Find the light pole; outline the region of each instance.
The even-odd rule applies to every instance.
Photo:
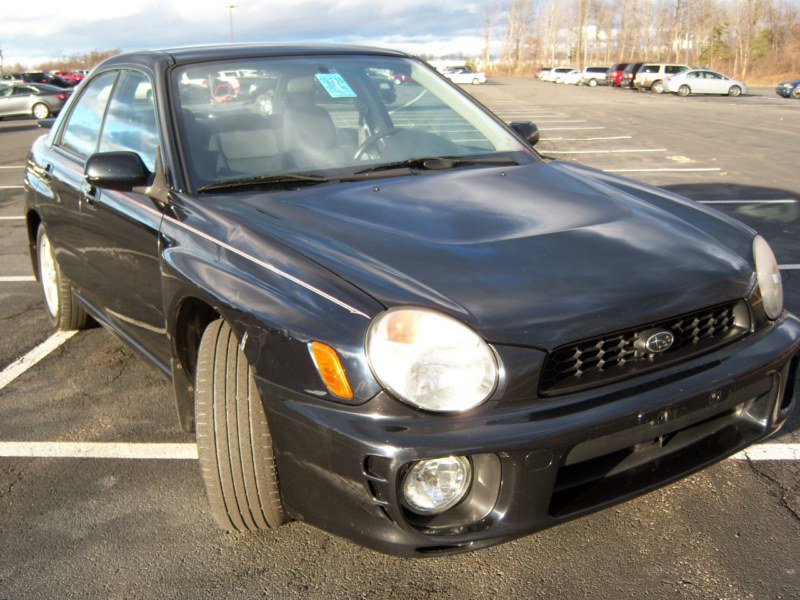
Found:
[[[226,8],[230,9],[229,10],[229,19],[230,41],[232,42],[234,41],[233,24],[233,10],[237,6],[232,4],[230,5],[226,5]]]

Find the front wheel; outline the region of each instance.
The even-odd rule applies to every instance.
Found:
[[[267,417],[255,383],[252,369],[239,345],[236,336],[227,323],[220,319],[211,323],[204,332],[200,344],[195,382],[195,401],[196,435],[199,459],[211,512],[218,525],[225,530],[244,532],[276,528],[286,521],[279,490],[278,476]]]
[[[791,97],[795,99],[800,99],[800,85],[798,85],[792,90],[791,95]]]
[[[685,97],[689,95],[690,93],[690,88],[686,85],[681,85],[678,90],[677,92],[679,96]]]
[[[659,80],[659,81],[654,82],[651,87],[651,91],[654,93],[658,94],[662,94],[665,90],[663,82]]]
[[[40,224],[37,235],[37,259],[38,273],[45,301],[45,305],[50,323],[59,330],[79,330],[84,329],[89,325],[90,319],[87,313],[74,297],[71,283],[62,273],[48,236],[43,225]]]
[[[591,87],[596,87],[597,85],[597,80],[593,79],[590,79],[588,82],[588,86]]]
[[[38,103],[33,106],[32,111],[33,116],[37,119],[44,119],[50,116],[50,109],[46,104]]]
[[[728,90],[728,95],[732,97],[736,97],[740,95],[741,95],[742,91],[740,87],[735,85]]]

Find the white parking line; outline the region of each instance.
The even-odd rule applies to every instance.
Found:
[[[0,391],[6,386],[56,349],[62,345],[77,333],[77,331],[58,331],[49,338],[22,357],[9,365],[0,374]]]
[[[25,282],[36,281],[35,276],[2,276],[0,279],[0,283],[21,282]]]
[[[574,138],[552,137],[542,137],[540,141],[576,141],[574,142],[583,141],[600,141],[615,140],[632,139],[632,136],[605,136],[603,137],[592,137]]]
[[[603,126],[586,126],[584,127],[542,127],[538,129],[541,131],[562,131],[585,130],[600,130],[606,128]]]
[[[749,200],[702,200],[698,202],[709,204],[793,204],[799,202],[794,199],[779,199],[769,200],[751,199]]]
[[[17,186],[0,186],[0,189],[4,190],[9,189],[24,189],[24,186],[20,185],[15,185]]]
[[[68,442],[0,442],[0,458],[16,457],[33,458],[88,458],[138,460],[197,460],[198,456],[196,443],[116,443]],[[767,443],[753,446],[732,456],[729,460],[764,461],[800,461],[800,444]]]
[[[785,265],[779,265],[780,270],[796,270],[800,269],[800,264],[787,264]]]
[[[0,166],[0,169],[24,169],[26,165],[2,165],[4,166]]]
[[[57,442],[0,442],[0,457],[61,458],[93,458],[139,460],[198,460],[197,445],[195,443],[79,443]]]
[[[800,444],[783,444],[777,443],[771,444],[767,443],[753,446],[731,457],[732,460],[766,461],[770,460],[779,461],[796,461],[800,460]]]
[[[23,216],[0,216],[0,220],[23,220],[26,218]]]
[[[600,150],[565,150],[553,151],[545,150],[544,154],[604,154],[627,153],[636,153],[659,152],[666,152],[668,149],[661,148],[659,149],[622,149]]]
[[[604,169],[603,172],[622,173],[654,172],[717,172],[722,170],[719,168],[639,168],[635,169]]]

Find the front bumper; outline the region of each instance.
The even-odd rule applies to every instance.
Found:
[[[791,97],[794,88],[792,87],[777,86],[775,91],[777,95],[787,98]]]
[[[517,538],[638,495],[693,473],[771,435],[784,423],[795,406],[794,387],[800,353],[800,321],[789,314],[764,329],[714,353],[614,385],[556,398],[506,406],[502,403],[461,416],[434,415],[412,410],[383,393],[358,408],[336,406],[259,382],[270,420],[284,505],[291,516],[380,551],[407,557],[472,550]],[[410,512],[399,503],[398,492],[404,470],[412,461],[451,455],[469,455],[474,469],[472,491],[461,504],[437,517],[421,517]]]

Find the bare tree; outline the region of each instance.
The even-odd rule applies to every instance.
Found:
[[[531,27],[535,9],[533,0],[511,0],[509,6],[506,27],[506,33],[503,54],[503,59],[508,74],[517,74],[520,68],[526,43],[531,38]]]
[[[486,69],[491,61],[490,48],[491,50],[491,43],[500,15],[500,6],[498,0],[494,0],[488,5],[484,6],[482,13],[483,19],[483,36],[484,40],[483,59],[483,68]]]

